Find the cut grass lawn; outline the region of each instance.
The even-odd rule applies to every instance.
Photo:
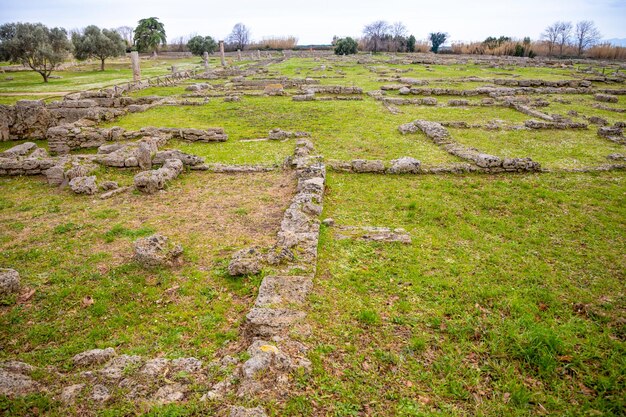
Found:
[[[314,332],[304,341],[312,347],[313,373],[298,378],[299,389],[286,404],[277,407],[277,415],[522,415],[617,415],[623,413],[626,384],[626,347],[624,330],[626,251],[626,176],[622,173],[597,174],[440,177],[381,177],[372,175],[330,174],[323,216],[333,218],[338,225],[404,227],[413,237],[412,245],[371,243],[333,238],[333,228],[322,228],[320,261],[308,318]]]
[[[263,274],[249,279],[229,278],[225,269],[232,253],[240,248],[251,245],[269,246],[273,244],[280,221],[293,191],[293,178],[283,173],[232,176],[197,172],[183,175],[164,192],[151,196],[129,193],[107,200],[74,195],[67,189],[51,188],[40,178],[4,178],[0,180],[0,267],[16,268],[21,275],[23,286],[37,291],[28,302],[19,302],[15,297],[5,300],[0,308],[0,360],[21,360],[36,366],[68,366],[73,355],[88,349],[112,346],[121,352],[153,356],[193,356],[208,360],[224,343],[238,339],[241,320],[253,301],[253,296]],[[133,241],[156,232],[161,233],[183,245],[185,262],[183,268],[144,270],[132,261]],[[101,173],[100,178],[115,179],[124,185],[132,182],[132,172]],[[84,297],[93,297],[93,305],[83,306]]]

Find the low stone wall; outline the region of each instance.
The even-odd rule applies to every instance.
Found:
[[[88,120],[94,122],[109,121],[126,113],[144,111],[158,104],[161,98],[153,96],[136,98],[126,97],[120,97],[114,98],[111,94],[96,92],[83,92],[68,95],[63,101],[57,101],[47,104],[40,100],[20,100],[14,106],[0,105],[0,140],[45,139],[49,129],[59,125],[76,122],[80,120]]]
[[[66,154],[75,149],[98,147],[106,143],[140,138],[147,136],[163,136],[166,140],[173,138],[193,142],[222,142],[227,140],[229,136],[224,133],[223,128],[211,128],[204,130],[188,128],[163,128],[149,127],[143,128],[138,131],[127,131],[121,127],[103,128],[96,127],[82,122],[72,123],[49,128],[46,134],[48,141],[50,152],[54,154]]]
[[[541,170],[540,164],[529,158],[506,158],[502,159],[496,156],[483,153],[473,148],[466,147],[454,141],[450,136],[448,131],[439,123],[421,120],[417,120],[413,122],[403,125],[398,128],[402,134],[413,133],[419,130],[421,131],[436,144],[441,147],[447,152],[458,157],[472,162],[484,171],[496,173],[499,172],[531,172]]]

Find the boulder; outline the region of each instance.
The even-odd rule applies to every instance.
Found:
[[[232,257],[228,267],[229,274],[232,276],[251,275],[257,274],[261,271],[263,258],[262,254],[255,248],[251,247],[252,248],[247,248],[237,251]]]
[[[351,162],[351,166],[353,171],[359,173],[384,173],[385,169],[383,162],[379,160],[368,160],[358,159]]]
[[[70,188],[77,194],[82,194],[93,195],[98,191],[98,187],[96,183],[96,176],[80,176],[72,179],[69,183]]]
[[[183,162],[177,159],[167,159],[161,168],[154,170],[141,172],[134,177],[134,182],[135,186],[139,191],[150,194],[164,188],[167,182],[178,177],[183,170]]]
[[[421,163],[420,161],[414,158],[410,157],[403,157],[391,161],[392,166],[389,168],[388,172],[394,174],[402,174],[407,173],[414,174],[419,172]]]
[[[76,355],[72,358],[74,365],[79,366],[87,366],[95,364],[99,364],[103,363],[107,361],[116,355],[115,350],[110,347],[105,349],[94,349],[83,352]]]
[[[13,269],[0,268],[0,296],[10,295],[18,292],[20,288],[20,276],[18,272]]]
[[[141,238],[134,242],[134,254],[133,259],[144,267],[149,268],[160,266],[172,266],[182,264],[182,259],[183,249],[181,245],[170,242],[168,238],[159,234],[155,234],[145,238]]]

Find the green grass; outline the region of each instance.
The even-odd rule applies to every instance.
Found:
[[[323,217],[333,217],[338,225],[373,225],[405,228],[412,236],[412,245],[371,243],[334,239],[333,228],[322,228],[318,271],[308,317],[314,333],[304,341],[312,346],[313,374],[298,379],[298,387],[286,409],[296,406],[299,396],[306,396],[314,406],[309,412],[294,415],[356,415],[367,412],[373,415],[594,415],[617,415],[623,412],[626,368],[623,317],[626,301],[623,282],[626,269],[625,175],[608,173],[599,175],[561,175],[434,177],[393,177],[380,181],[378,176],[330,174]]]
[[[501,157],[530,157],[546,168],[579,168],[610,163],[606,156],[612,153],[619,153],[624,151],[624,147],[598,136],[594,129],[577,131],[573,130],[543,130],[493,131],[458,129],[448,129],[453,139],[467,146],[476,148],[481,151]]]
[[[271,129],[278,127],[286,130],[310,132],[317,151],[328,159],[349,160],[358,158],[390,160],[403,156],[413,156],[428,165],[444,164],[459,161],[425,139],[401,135],[396,128],[401,124],[423,116],[420,112],[433,112],[429,109],[407,109],[406,114],[392,115],[377,102],[369,99],[357,102],[315,102],[293,103],[290,98],[274,97],[244,97],[241,102],[224,103],[219,99],[212,99],[207,105],[188,107],[160,107],[141,113],[132,114],[110,123],[129,129],[138,129],[144,126],[208,128],[213,127],[223,127],[229,136],[229,142],[206,145],[188,145],[190,149],[207,149],[199,152],[211,162],[219,162],[274,163],[293,152],[293,144],[260,142],[236,143],[240,139],[266,138]]]

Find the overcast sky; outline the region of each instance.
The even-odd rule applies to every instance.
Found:
[[[147,17],[157,17],[164,23],[168,40],[194,33],[221,39],[229,34],[234,24],[241,22],[248,26],[255,40],[271,36],[296,36],[301,44],[313,44],[330,43],[333,35],[359,37],[364,25],[375,20],[402,21],[418,39],[424,39],[432,31],[448,32],[452,41],[484,40],[488,35],[520,37],[528,36],[536,40],[546,26],[557,20],[593,20],[602,33],[604,39],[615,38],[626,38],[626,0],[435,0],[334,0],[257,0],[153,0],[149,1],[127,0],[0,0],[0,23],[17,21],[28,22],[41,22],[49,26],[61,26],[67,29],[79,28],[92,24],[102,27],[136,26],[138,20]]]

